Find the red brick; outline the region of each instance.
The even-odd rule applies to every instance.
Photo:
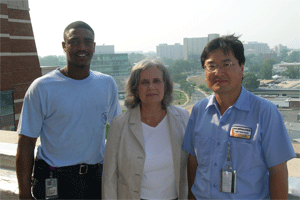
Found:
[[[19,39],[12,39],[10,40],[11,44],[11,52],[14,53],[20,53],[31,52],[29,53],[33,52],[37,52],[36,47],[35,40]]]
[[[38,56],[12,56],[11,59],[12,64],[14,72],[15,71],[25,69],[31,68],[31,70],[33,70],[41,72],[40,65],[38,58]]]
[[[32,81],[41,75],[41,70],[37,54],[36,56],[0,56],[0,91],[13,90],[14,100],[23,99],[26,92]],[[0,4],[0,15],[8,15],[8,18],[0,19],[0,33],[4,34],[8,34],[11,36],[34,36],[31,23],[9,22],[8,23],[8,19],[29,20],[30,20],[29,10],[8,9],[6,4]],[[33,53],[37,53],[36,47],[35,40],[29,40],[11,39],[8,37],[0,38],[0,52],[24,53],[28,52]],[[19,102],[20,103],[16,103],[14,108],[15,114],[20,114],[23,103]],[[16,129],[18,125],[18,120],[16,120],[15,127]]]
[[[10,9],[8,9],[8,10],[8,14],[9,18],[14,19],[29,20],[30,20],[30,18],[29,11],[27,10]]]
[[[13,84],[14,82],[13,75],[10,71],[10,73],[5,72],[1,72],[0,79],[0,91],[14,90],[12,89],[14,89]]]
[[[14,109],[15,114],[20,114],[22,109],[23,103],[24,102],[18,102],[20,103],[15,103],[14,106],[15,106]]]
[[[8,19],[1,18],[0,21],[0,32],[3,34],[9,34],[9,24]]]
[[[8,13],[7,4],[0,4],[0,14],[3,15],[8,15]]]
[[[23,84],[19,84],[14,86],[14,99],[23,99],[27,90],[31,83],[25,83]]]
[[[33,68],[24,68],[26,69],[15,71],[13,72],[14,84],[16,85],[22,83],[31,83],[37,78],[41,76],[41,75],[40,71],[36,70]]]
[[[33,31],[31,23],[25,23],[13,22],[9,22],[9,28],[10,26],[9,32],[11,36],[33,36]]]
[[[9,37],[1,37],[0,40],[0,52],[10,52],[11,48],[10,47],[11,43],[10,45],[10,41]]]
[[[19,120],[16,120],[15,123],[15,131],[17,131],[17,127],[18,127]]]

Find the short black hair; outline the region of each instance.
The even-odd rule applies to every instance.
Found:
[[[211,53],[212,53],[216,50],[220,49],[222,50],[224,54],[228,55],[231,51],[237,60],[238,60],[239,64],[239,65],[244,64],[245,64],[245,60],[244,49],[242,42],[238,39],[240,37],[233,34],[232,35],[228,35],[224,36],[214,39],[207,44],[202,53],[200,58],[201,60],[202,68],[205,68],[204,64],[206,59],[208,58]]]
[[[70,24],[65,28],[63,36],[65,42],[65,37],[67,32],[71,29],[82,28],[92,31],[92,32],[94,36],[94,32],[92,28],[86,23],[82,21],[77,21],[73,22]]]

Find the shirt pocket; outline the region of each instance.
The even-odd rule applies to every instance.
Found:
[[[195,141],[195,151],[197,159],[198,165],[201,169],[201,167],[205,167],[209,166],[210,160],[211,146],[212,142],[211,138],[207,137],[200,136],[196,136]]]
[[[238,168],[240,172],[245,172],[249,173],[250,171],[264,166],[265,164],[264,165],[262,154],[261,147],[258,142],[252,140],[248,140],[239,138],[232,138],[231,141],[232,145],[231,146],[231,157],[233,162],[233,166],[234,168]]]

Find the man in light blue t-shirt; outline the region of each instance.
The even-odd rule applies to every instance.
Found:
[[[242,83],[245,61],[243,44],[235,36],[231,35],[214,39],[207,44],[201,56],[202,66],[205,70],[207,86],[215,93],[209,97],[200,101],[194,105],[187,127],[182,148],[189,152],[188,165],[189,199],[286,199],[288,192],[288,181],[287,160],[292,159],[295,154],[287,133],[282,117],[276,106],[269,101],[254,95],[242,87]]]
[[[64,40],[62,44],[67,60],[67,65],[35,80],[30,86],[25,96],[18,128],[19,138],[16,160],[16,168],[19,186],[19,199],[32,199],[31,188],[31,179],[34,163],[34,173],[32,187],[33,197],[39,199],[51,198],[68,199],[101,199],[101,187],[102,167],[105,144],[105,133],[106,123],[111,123],[112,119],[120,113],[120,107],[117,96],[117,87],[112,77],[98,72],[90,71],[90,63],[95,50],[94,31],[89,25],[81,21],[77,21],[68,25],[64,31]],[[38,148],[36,159],[34,161],[34,149],[38,136],[41,140],[41,144]]]

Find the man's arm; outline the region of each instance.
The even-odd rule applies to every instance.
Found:
[[[196,172],[198,165],[196,156],[194,156],[190,154],[189,153],[188,160],[188,167],[187,165],[188,173],[188,189],[189,187],[188,195],[188,199],[196,199],[191,191],[191,189],[194,183],[196,175]]]
[[[269,179],[270,195],[271,199],[287,199],[288,195],[288,176],[287,163],[286,161],[282,163],[273,167],[269,168],[269,173],[270,177]]]
[[[16,157],[16,171],[18,180],[19,188],[19,198],[22,199],[30,199],[32,198],[31,193],[31,178],[34,160],[34,151],[37,138],[32,138],[27,136],[21,135],[19,135],[18,145]]]

